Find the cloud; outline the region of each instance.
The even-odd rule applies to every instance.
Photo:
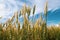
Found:
[[[25,0],[28,2],[25,4],[29,5],[30,2],[30,6],[33,7],[33,5],[36,5],[36,10],[35,15],[37,13],[44,12],[44,7],[46,0]],[[60,7],[60,1],[58,0],[48,0],[48,10],[54,9]]]
[[[10,18],[11,16],[12,15],[13,15],[15,11],[19,11],[22,7],[25,2],[26,4],[26,5],[31,7],[32,9],[34,5],[36,5],[36,9],[35,14],[42,12],[44,12],[44,5],[46,1],[47,0],[0,0],[0,16],[3,16],[5,18]],[[60,1],[58,0],[48,0],[48,9],[50,10],[51,9],[60,7]],[[32,14],[31,13],[31,15],[32,15]]]
[[[31,6],[31,9],[35,4],[36,6],[36,10],[35,14],[38,13],[45,11],[42,9],[44,9],[44,5],[46,1],[47,0],[0,0],[0,15],[1,13],[0,17],[1,16],[9,15],[10,13],[14,13],[14,11],[16,11],[20,9],[22,7],[25,2],[27,4],[25,5]],[[53,9],[51,8],[59,7],[60,6],[59,2],[60,4],[59,0],[54,0],[56,1],[52,0],[48,0],[48,9]]]
[[[51,8],[55,8],[60,7],[60,0],[48,0],[48,7]]]
[[[30,6],[32,8],[35,4],[36,6],[35,14],[42,12],[43,12],[44,8],[44,6],[45,0],[26,0],[26,5]]]
[[[24,3],[23,2],[19,2],[15,0],[0,0],[0,16],[7,17],[7,15],[8,15],[12,14],[11,15],[16,11],[20,9]],[[9,17],[10,16],[8,16],[8,17]]]

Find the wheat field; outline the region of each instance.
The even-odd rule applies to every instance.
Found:
[[[31,8],[30,7],[28,7],[26,5],[23,6],[22,9],[20,10],[20,13],[16,12],[14,14],[11,19],[9,19],[3,24],[0,23],[0,40],[60,40],[60,26],[59,27],[57,27],[53,25],[53,26],[49,27],[49,26],[47,26],[47,11],[48,11],[48,8],[47,8],[47,2],[46,2],[45,9],[44,9],[44,16],[45,16],[45,20],[43,20],[43,18],[42,18],[42,13],[39,19],[37,19],[37,21],[35,22],[35,24],[33,24],[29,21],[29,16],[30,16]],[[22,15],[24,19],[24,21],[21,29],[21,25],[20,25],[21,23],[19,22],[19,19],[18,19]],[[35,4],[33,9],[33,12],[32,13],[33,13],[33,17],[34,17],[34,13],[35,13],[35,7],[37,6]],[[28,16],[25,15],[28,14]],[[14,19],[14,18],[16,18]],[[34,18],[33,19],[34,20]],[[31,25],[33,25],[31,26]],[[15,19],[16,19],[16,20]],[[14,20],[15,20],[15,21]]]

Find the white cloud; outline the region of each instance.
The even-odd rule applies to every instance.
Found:
[[[20,1],[14,0],[0,0],[0,16],[2,16],[6,18],[8,18],[6,17],[11,14],[12,16],[13,13],[21,8],[22,5],[23,7],[24,2],[19,0]],[[44,11],[44,5],[46,0],[25,0],[27,1],[26,5],[28,5],[32,8],[35,4],[36,6],[36,10],[35,14],[39,13]],[[58,7],[60,7],[60,1],[58,0],[48,0],[48,9],[52,9]],[[8,17],[9,18],[10,18],[10,16]],[[31,15],[32,15],[32,14],[31,13]]]
[[[5,5],[4,4],[0,4],[0,11],[4,9]]]
[[[44,8],[44,6],[45,0],[26,0],[31,2],[30,6],[33,7],[35,5],[36,5],[36,9],[35,14],[42,12],[43,12]],[[29,3],[29,2],[28,1],[28,3]]]
[[[59,24],[55,24],[56,27],[59,27]]]
[[[3,16],[7,14],[8,16],[11,12],[12,13],[20,8],[20,6],[23,6],[24,2],[19,1],[15,0],[0,0],[0,16]],[[38,13],[43,12],[44,6],[44,4],[46,0],[26,0],[28,4],[26,4],[27,6],[30,2],[30,6],[33,7],[35,4],[36,6],[36,10],[35,14]],[[48,0],[48,5],[49,7],[47,8],[51,9],[60,5],[58,4],[59,2],[59,0],[53,1],[55,0]],[[55,4],[57,5],[54,5]],[[19,5],[19,6],[18,7],[18,5]]]
[[[12,14],[11,15],[16,11],[21,8],[18,7],[18,5],[21,6],[25,3],[21,2],[19,2],[15,0],[0,0],[0,16],[3,16],[5,19],[8,15]],[[9,17],[8,16],[8,18],[9,18]]]
[[[46,1],[47,0],[26,0],[29,1],[33,4],[29,5],[32,7],[34,6],[32,5],[36,5],[36,13],[44,12],[44,5]],[[48,0],[48,10],[54,9],[60,7],[60,1],[58,0]],[[29,3],[29,2],[28,1],[28,3]]]
[[[60,0],[48,0],[49,5],[48,3],[49,8],[56,8],[60,7]]]

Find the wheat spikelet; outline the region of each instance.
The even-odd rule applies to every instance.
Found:
[[[44,9],[44,15],[47,15],[47,12],[48,8],[47,10],[48,6],[48,1],[46,1]]]
[[[36,5],[34,5],[33,10],[33,16],[35,12]]]
[[[27,8],[28,17],[30,15],[31,9],[32,8],[28,7]]]

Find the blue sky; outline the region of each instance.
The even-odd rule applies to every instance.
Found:
[[[44,10],[44,5],[46,1],[47,0],[0,0],[0,16],[2,16],[4,21],[5,19],[10,18],[11,18],[11,17],[14,13],[15,11],[19,11],[25,3],[26,5],[31,7],[32,9],[35,4],[36,6],[36,10],[35,14],[37,14],[41,12],[44,12],[43,8]],[[55,10],[59,8],[60,8],[60,0],[48,0],[48,12],[50,10],[54,11]],[[55,20],[51,21],[53,20],[49,20],[48,22],[52,23],[56,23],[54,22],[53,21]],[[51,19],[51,17],[49,18]],[[55,22],[57,23],[57,21]],[[52,9],[53,9],[54,10],[52,10]],[[31,13],[31,15],[32,15],[32,14]],[[56,16],[56,18],[57,18],[57,17]],[[58,18],[58,20],[59,20],[59,19]]]

